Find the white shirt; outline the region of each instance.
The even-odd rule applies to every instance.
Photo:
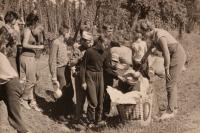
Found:
[[[0,52],[0,84],[4,84],[11,80],[12,79],[18,77],[18,74],[17,73],[11,65],[9,61],[5,55]]]
[[[138,39],[137,41],[132,44],[132,48],[134,52],[133,55],[133,59],[136,61],[140,62],[144,55],[147,51],[147,46],[146,42],[141,40],[142,39]]]

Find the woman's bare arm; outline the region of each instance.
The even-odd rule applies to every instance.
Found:
[[[170,64],[170,55],[168,47],[166,38],[165,37],[161,37],[159,40],[159,44],[162,50],[164,59],[164,64],[165,68],[169,68]]]
[[[42,49],[45,47],[42,45],[33,45],[29,44],[29,39],[31,35],[31,31],[28,29],[27,28],[24,32],[24,36],[23,43],[22,43],[24,48],[31,49]]]

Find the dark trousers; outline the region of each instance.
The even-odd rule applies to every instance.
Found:
[[[57,70],[57,78],[60,84],[60,89],[61,89],[63,94],[55,103],[55,110],[54,114],[57,116],[64,116],[70,114],[74,113],[73,112],[74,104],[72,100],[74,94],[73,89],[71,85],[71,75],[70,68],[68,66],[64,66],[62,67],[58,67]]]
[[[81,86],[80,79],[80,75],[76,75],[78,76],[74,77],[75,79],[75,84],[76,98],[76,114],[75,118],[76,120],[80,120],[81,116],[83,112],[84,105],[86,100],[86,92]]]
[[[7,84],[0,85],[0,100],[4,100],[5,103],[7,107],[8,113],[8,118],[9,122],[18,132],[19,133],[24,133],[28,132],[25,126],[25,124],[22,119],[20,112],[20,97],[22,93],[22,88],[21,84],[20,84],[18,79],[13,79],[6,83]]]
[[[109,114],[110,113],[111,105],[111,101],[110,96],[107,91],[106,88],[107,90],[107,86],[113,86],[113,81],[114,77],[106,72],[104,72],[104,88],[105,92],[104,96],[103,111],[104,114]]]
[[[104,96],[104,85],[103,76],[103,72],[96,72],[86,71],[86,76],[87,92],[88,106],[87,113],[89,121],[93,122],[97,121],[101,121],[102,117],[103,106]]]

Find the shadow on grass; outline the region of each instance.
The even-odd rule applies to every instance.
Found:
[[[36,100],[38,105],[43,111],[42,113],[50,118],[54,120],[59,120],[60,118],[60,116],[67,118],[67,116],[71,116],[75,112],[74,109],[74,103],[72,99],[74,94],[73,91],[74,90],[70,87],[69,87],[62,90],[63,94],[59,99],[55,100],[56,99],[49,101],[45,100],[48,98],[44,97],[41,97],[37,95],[36,96]],[[51,91],[47,89],[45,93],[48,95],[48,93]],[[50,97],[52,96],[47,96]]]

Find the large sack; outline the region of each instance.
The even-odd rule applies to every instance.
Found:
[[[10,79],[18,77],[18,74],[17,73],[11,65],[9,61],[5,55],[0,52],[0,84],[3,84],[10,80]]]
[[[160,77],[164,77],[165,75],[164,62],[164,58],[163,57],[155,56],[149,56],[148,60],[149,62],[149,67],[153,70],[154,74],[158,75]]]
[[[114,53],[118,54],[120,59],[121,64],[122,63],[126,63],[130,65],[132,65],[132,50],[129,48],[125,46],[121,46],[119,47],[112,47],[111,50],[111,54]]]

